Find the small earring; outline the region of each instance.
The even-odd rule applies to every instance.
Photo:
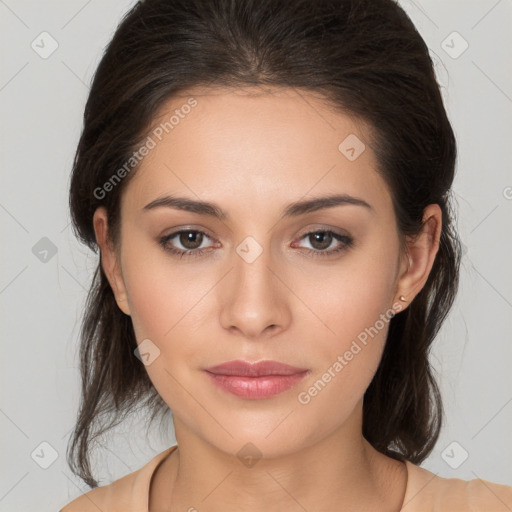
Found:
[[[406,302],[406,298],[402,295],[400,297],[400,301]]]

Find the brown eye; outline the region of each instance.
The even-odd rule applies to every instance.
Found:
[[[196,231],[182,231],[179,235],[179,241],[185,249],[197,249],[201,244],[203,240],[203,233]]]
[[[211,247],[200,247],[204,241],[211,238],[202,231],[189,229],[187,230],[181,230],[162,237],[159,241],[160,245],[167,251],[172,254],[180,257],[187,256],[198,256],[211,249]]]
[[[331,245],[333,238],[332,234],[326,231],[317,231],[319,232],[312,233],[308,235],[312,245],[316,249],[321,250],[325,250]]]
[[[311,248],[305,247],[306,252],[314,256],[327,256],[344,251],[353,246],[354,240],[351,236],[339,234],[330,230],[319,230],[304,234],[301,238],[301,240],[307,240],[311,247]],[[295,243],[293,247],[297,247]],[[335,243],[333,248],[333,242]]]

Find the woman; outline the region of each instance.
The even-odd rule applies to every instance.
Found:
[[[418,466],[436,445],[442,423],[442,402],[428,362],[428,351],[454,300],[458,285],[460,246],[450,201],[457,149],[426,46],[404,11],[392,0],[144,0],[133,7],[118,28],[98,68],[85,110],[84,125],[74,164],[70,194],[71,215],[78,238],[101,253],[81,331],[83,396],[69,455],[70,467],[93,489],[64,506],[63,512],[96,510],[113,511],[348,510],[410,511],[499,510],[512,508],[512,487],[480,480],[443,479]],[[151,420],[172,411],[177,444],[157,455],[142,468],[100,488],[88,464],[91,441],[114,424],[119,415],[142,404],[152,412]]]

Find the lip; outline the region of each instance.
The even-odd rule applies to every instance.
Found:
[[[213,383],[225,391],[240,397],[248,399],[266,399],[281,393],[295,386],[309,373],[308,369],[300,368],[275,361],[263,361],[252,363],[245,361],[237,360],[228,362],[205,369],[206,373]]]
[[[308,371],[304,368],[300,368],[276,361],[269,360],[265,360],[253,363],[241,360],[234,360],[211,367],[205,369],[212,374],[251,377],[274,376],[288,376]]]

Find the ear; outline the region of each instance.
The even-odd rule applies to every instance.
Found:
[[[439,248],[439,244],[442,228],[442,211],[438,204],[431,204],[424,209],[422,230],[416,237],[408,237],[407,244],[407,254],[403,255],[400,270],[400,276],[398,280],[395,301],[397,301],[403,306],[402,310],[410,304],[416,295],[421,291],[427,280],[436,257]],[[404,302],[401,297],[405,298]]]
[[[117,253],[113,244],[109,236],[108,227],[108,216],[105,207],[98,207],[95,212],[93,218],[93,224],[97,243],[100,249],[101,264],[113,291],[118,306],[126,315],[130,315],[130,311],[127,299],[127,295],[125,286],[121,271]]]

